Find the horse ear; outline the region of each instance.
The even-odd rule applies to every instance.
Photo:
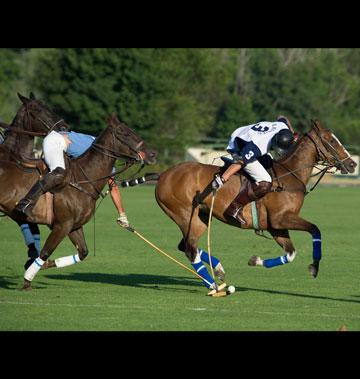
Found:
[[[114,118],[115,113],[113,111],[110,115],[109,117],[108,115],[107,122],[109,126],[113,126],[115,125]]]
[[[111,117],[112,120],[115,125],[119,124],[120,122],[117,116],[116,112],[112,112]]]
[[[313,126],[313,127],[318,129],[322,129],[320,122],[318,119],[314,119],[316,120],[312,120]]]
[[[26,104],[31,100],[27,98],[19,93],[17,93],[17,94],[19,98],[22,102],[24,104]]]
[[[33,92],[31,90],[30,94],[30,98],[31,100],[35,100],[36,98]]]

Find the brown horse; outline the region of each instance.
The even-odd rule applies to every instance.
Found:
[[[155,161],[155,152],[147,147],[141,138],[113,114],[109,119],[107,128],[102,131],[88,150],[80,157],[72,160],[68,159],[66,164],[69,168],[66,186],[54,194],[53,212],[54,216],[51,225],[51,231],[41,251],[40,255],[28,269],[25,273],[23,289],[31,289],[31,280],[35,276],[34,269],[40,263],[44,263],[64,238],[68,236],[78,251],[76,255],[55,260],[55,266],[62,267],[81,261],[86,258],[88,251],[82,226],[88,222],[94,213],[96,202],[111,173],[116,159],[125,159],[129,165],[141,161],[140,154],[143,158],[144,163],[150,164]],[[16,217],[13,211],[16,204],[28,191],[39,178],[37,171],[24,172],[14,164],[9,164],[0,171],[1,192],[0,197],[0,210],[12,217]],[[49,225],[45,194],[39,200],[33,210],[31,218],[23,219],[27,221]]]
[[[273,180],[272,191],[256,202],[258,214],[258,225],[253,221],[251,204],[245,205],[243,213],[247,222],[245,226],[239,223],[235,219],[227,217],[224,213],[239,192],[242,185],[246,181],[242,175],[233,175],[227,183],[217,191],[214,201],[213,214],[219,221],[244,229],[254,229],[267,230],[278,244],[283,248],[285,255],[274,259],[263,260],[259,257],[255,256],[250,259],[249,265],[259,265],[267,268],[294,261],[296,252],[289,235],[289,230],[299,230],[309,232],[313,239],[313,262],[309,267],[313,276],[317,277],[321,255],[321,236],[319,228],[314,224],[300,217],[299,213],[303,204],[306,193],[306,186],[309,181],[314,166],[321,161],[327,171],[331,166],[340,169],[342,173],[353,173],[356,166],[350,155],[331,131],[322,127],[319,122],[315,121],[311,130],[299,139],[289,154],[278,161],[274,161],[271,170]],[[201,260],[208,263],[208,256],[206,252],[197,248],[199,239],[207,227],[209,210],[212,198],[211,183],[215,174],[223,172],[225,168],[193,162],[185,162],[170,168],[161,174],[156,187],[156,199],[160,207],[181,229],[183,237],[178,246],[179,250],[183,251],[192,263],[199,253]],[[224,272],[220,273],[223,277]]]
[[[35,97],[31,91],[29,99],[19,93],[18,95],[23,104],[19,109],[11,124],[0,123],[0,127],[5,128],[6,130],[4,142],[0,146],[0,163],[9,160],[16,161],[20,163],[30,164],[29,160],[33,159],[34,136],[46,136],[50,131],[55,130],[55,131],[68,129],[69,127],[62,119],[53,112],[43,103]]]
[[[34,137],[37,136],[41,137],[46,136],[51,130],[64,130],[68,129],[68,125],[60,117],[55,114],[31,92],[30,99],[18,93],[18,96],[22,103],[11,124],[0,123],[0,126],[6,130],[4,134],[5,137],[3,142],[0,146],[0,169],[8,165],[9,161],[15,163],[25,171],[35,166],[38,160],[34,160]],[[24,222],[14,218],[14,220],[20,227],[24,236],[28,249],[28,259],[24,266],[25,270],[39,254],[39,247],[35,247],[40,244],[40,231],[37,224]]]

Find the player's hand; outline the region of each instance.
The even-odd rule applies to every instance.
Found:
[[[127,227],[129,227],[129,222],[125,213],[121,213],[117,219],[118,220],[116,220],[119,225],[126,228]]]
[[[217,190],[223,186],[225,182],[225,180],[221,177],[223,176],[221,176],[217,174],[216,176],[215,174],[215,179],[213,180],[211,184],[213,189],[213,190]]]

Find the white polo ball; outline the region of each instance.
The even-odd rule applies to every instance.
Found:
[[[233,294],[235,291],[235,287],[231,285],[229,287],[228,285],[227,291],[229,294]]]

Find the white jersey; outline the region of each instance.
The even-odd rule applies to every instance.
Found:
[[[233,132],[230,138],[229,143],[227,147],[227,151],[233,152],[238,151],[239,147],[236,143],[236,138],[240,138],[242,140],[246,142],[251,142],[257,146],[261,153],[261,155],[265,155],[270,151],[271,147],[271,141],[274,135],[283,129],[288,129],[287,125],[282,122],[271,122],[263,121],[258,123],[240,127]]]

